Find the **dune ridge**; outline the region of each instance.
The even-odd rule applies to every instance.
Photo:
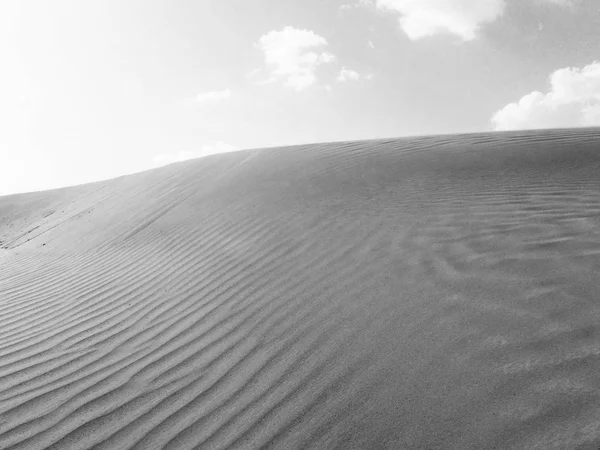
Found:
[[[401,138],[253,150],[210,156],[116,179],[57,190],[0,197],[0,448],[5,449],[422,448],[591,449],[600,447],[600,280],[600,128]]]

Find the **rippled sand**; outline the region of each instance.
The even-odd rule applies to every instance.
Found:
[[[313,448],[352,449],[598,449],[600,442],[600,129],[581,129],[510,133],[444,136],[247,151],[204,158],[113,180],[47,192],[0,197],[0,449],[129,449]]]

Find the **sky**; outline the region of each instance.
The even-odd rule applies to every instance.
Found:
[[[600,125],[600,1],[594,0],[21,0],[0,1],[0,195],[54,188],[105,179],[209,154],[244,149],[323,142],[486,131]]]

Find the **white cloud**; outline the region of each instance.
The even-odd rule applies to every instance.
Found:
[[[580,0],[538,0],[538,2],[552,4],[565,7],[573,7],[580,3]]]
[[[359,80],[361,77],[360,73],[356,71],[343,67],[340,72],[337,78],[337,82],[355,81]]]
[[[589,126],[600,126],[600,62],[595,62],[582,68],[563,68],[556,71],[550,76],[551,89],[546,94],[536,91],[526,95],[517,102],[509,104],[497,112],[492,119],[492,124],[495,130],[505,130]]]
[[[342,10],[347,10],[362,7],[367,7],[373,5],[375,2],[375,0],[359,0],[355,3],[348,4],[344,4],[339,8]]]
[[[232,95],[230,89],[226,89],[221,91],[213,91],[201,93],[196,96],[195,99],[196,102],[204,103],[213,102],[217,102],[223,100],[229,99]]]
[[[266,63],[269,70],[269,78],[267,82],[283,80],[285,85],[298,91],[308,88],[316,82],[316,70],[320,65],[333,62],[335,58],[334,54],[321,50],[328,45],[326,39],[309,30],[297,29],[289,26],[280,31],[271,31],[260,38],[257,47],[263,51]]]
[[[336,79],[339,82],[357,81],[362,80],[369,80],[367,81],[373,80],[375,76],[372,72],[365,75],[358,72],[354,70],[346,68],[347,67],[342,67]]]
[[[475,39],[481,24],[492,22],[503,14],[505,6],[505,0],[377,0],[377,8],[400,15],[399,20],[400,26],[412,41],[440,33],[448,33],[456,35],[466,42]]]
[[[202,157],[214,154],[225,153],[238,150],[238,148],[232,145],[219,141],[211,145],[202,146],[199,150],[187,151],[183,151],[175,153],[155,155],[152,159],[153,162],[156,167],[183,161]]]

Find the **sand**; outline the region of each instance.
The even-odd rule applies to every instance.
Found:
[[[598,449],[600,440],[600,128],[444,136],[339,143],[247,151],[211,156],[113,180],[51,191],[0,197],[0,449],[221,449],[230,448],[441,449]]]

